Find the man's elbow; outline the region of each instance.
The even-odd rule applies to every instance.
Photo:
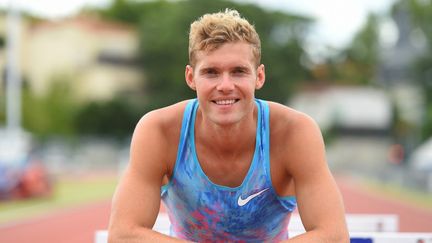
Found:
[[[118,229],[119,228],[113,227],[109,227],[108,230],[108,243],[122,242],[123,241],[129,237],[126,236],[128,235],[123,232],[126,232]]]
[[[318,242],[333,243],[349,243],[350,241],[350,237],[347,229],[346,228],[342,228],[330,227],[332,228],[328,228],[317,230],[315,232],[316,239]]]
[[[108,243],[126,242],[134,238],[133,235],[133,230],[131,229],[127,229],[123,227],[110,226],[108,229]]]
[[[108,231],[108,243],[129,242],[140,242],[144,241],[148,242],[152,242],[155,236],[154,233],[155,233],[151,228],[136,226],[124,227],[126,226],[109,226]]]
[[[348,231],[344,229],[342,230],[338,229],[340,230],[338,230],[330,235],[329,234],[329,239],[325,242],[345,243],[349,243],[350,241],[350,237]]]

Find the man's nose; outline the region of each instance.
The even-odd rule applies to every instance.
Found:
[[[220,91],[224,92],[231,91],[234,89],[234,85],[233,81],[228,74],[223,74],[217,86],[217,90]]]

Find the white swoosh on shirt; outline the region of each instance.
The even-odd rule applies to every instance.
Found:
[[[239,206],[243,206],[247,204],[249,201],[258,196],[270,188],[265,188],[267,189],[264,189],[247,197],[246,199],[242,199],[241,194],[238,199],[238,204]]]

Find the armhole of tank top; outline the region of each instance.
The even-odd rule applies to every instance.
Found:
[[[269,182],[271,186],[272,190],[283,207],[287,209],[288,211],[293,212],[297,204],[295,196],[278,196],[276,191],[273,185],[271,174],[270,159],[270,124],[270,107],[268,102],[266,101],[261,101],[263,109],[263,124],[267,124],[265,126],[265,134],[262,135],[266,137],[265,138],[266,143],[264,145],[265,155],[266,153],[265,167],[268,177]]]
[[[183,151],[184,144],[186,140],[188,127],[190,116],[191,116],[196,99],[191,99],[186,105],[183,114],[181,130],[179,138],[178,146],[175,164],[173,170],[172,175],[167,184],[163,185],[161,188],[161,196],[167,191],[169,187],[172,183],[174,177],[179,163],[179,159],[182,151]]]
[[[261,100],[260,103],[262,107],[262,121],[261,123],[264,129],[264,134],[260,135],[262,136],[262,142],[264,143],[265,165],[264,164],[267,176],[268,174],[268,180],[270,184],[271,188],[275,195],[277,195],[277,194],[273,186],[271,175],[270,162],[270,110],[269,105],[267,101]]]

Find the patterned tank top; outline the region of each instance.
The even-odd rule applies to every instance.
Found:
[[[206,175],[202,169],[197,157],[194,138],[194,127],[198,102],[194,98],[186,106],[183,118],[177,157],[172,177],[169,182],[161,188],[161,195],[171,222],[170,234],[175,237],[198,242],[276,242],[288,238],[287,226],[292,212],[296,206],[296,200],[294,196],[279,197],[273,188],[270,173],[269,136],[269,107],[266,101],[255,99],[258,112],[255,149],[253,159],[246,176],[239,187],[229,187],[213,183]]]

